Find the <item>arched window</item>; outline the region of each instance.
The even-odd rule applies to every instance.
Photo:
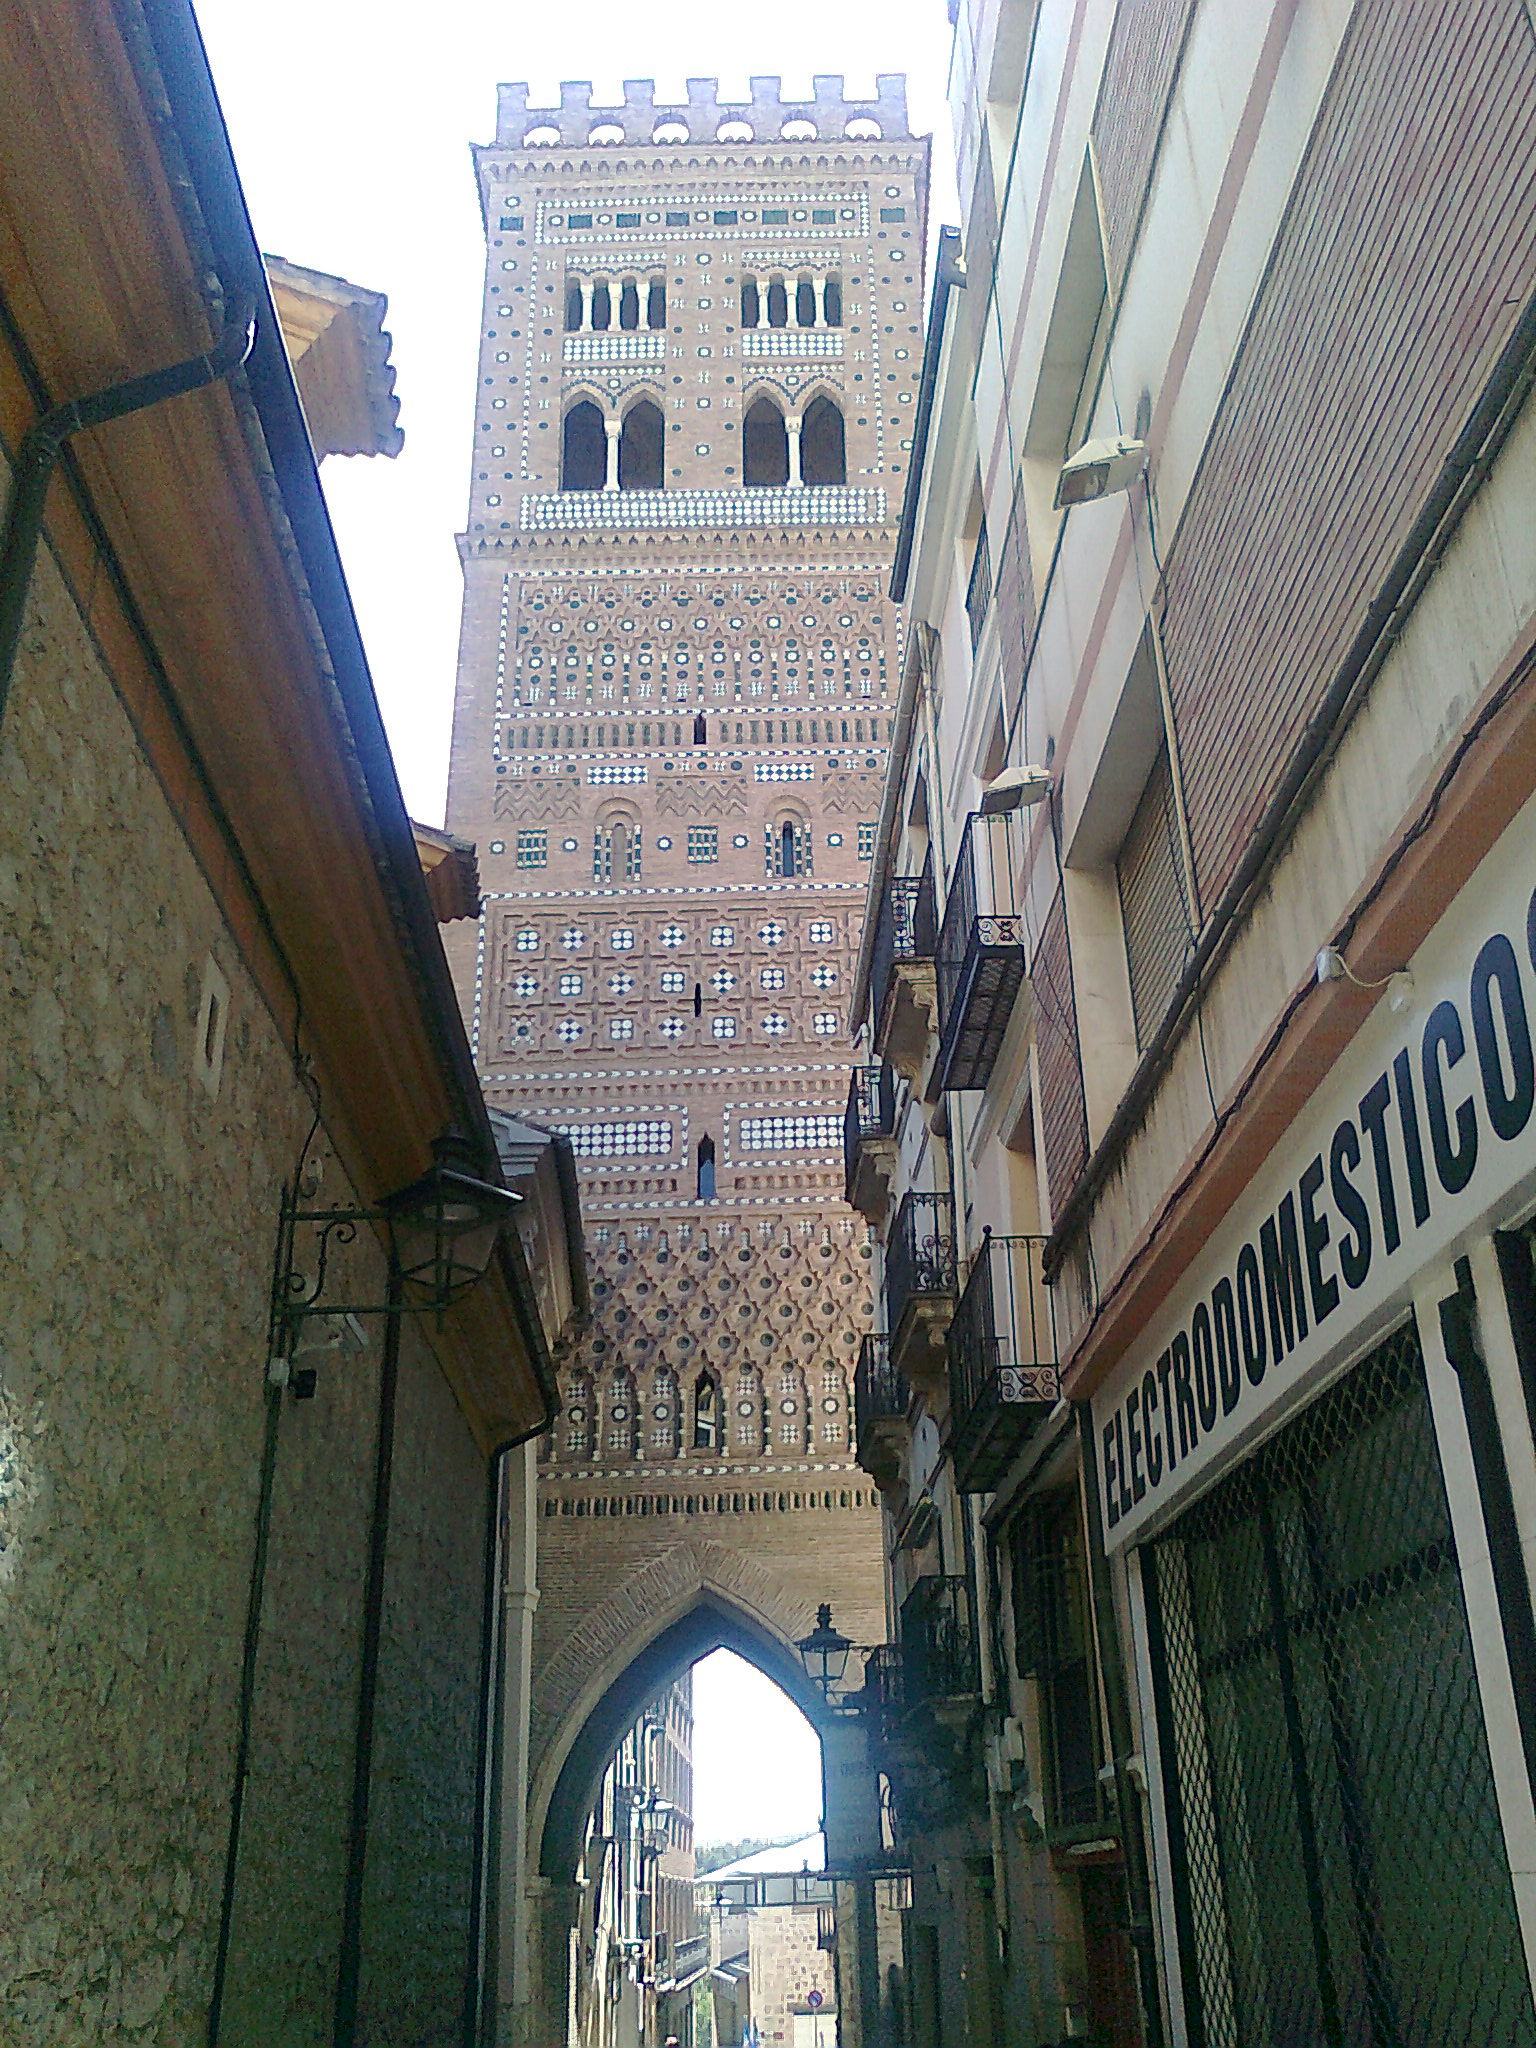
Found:
[[[825,322],[828,327],[840,327],[842,323],[841,279],[835,275],[829,275],[826,280],[824,291],[824,314]]]
[[[695,1384],[693,1395],[693,1425],[692,1440],[694,1449],[713,1450],[718,1447],[720,1434],[719,1391],[715,1381],[706,1373],[701,1373]]]
[[[632,331],[638,328],[640,311],[638,289],[634,279],[625,279],[621,287],[619,305],[619,327],[624,330]]]
[[[740,298],[741,306],[741,324],[744,329],[755,329],[759,321],[760,299],[758,283],[754,277],[744,276],[741,282]]]
[[[566,490],[601,490],[605,481],[606,453],[603,417],[597,405],[588,400],[581,400],[571,407],[564,419],[562,433],[561,489]]]
[[[642,836],[633,821],[620,817],[603,821],[597,826],[594,843],[594,880],[605,883],[613,880],[638,881],[642,872]]]
[[[801,474],[806,485],[842,484],[846,483],[846,462],[844,424],[840,411],[830,399],[819,395],[804,410],[801,431]]]
[[[707,1134],[700,1139],[697,1154],[697,1198],[701,1201],[714,1200],[716,1191],[715,1148],[712,1138]]]
[[[598,281],[593,285],[592,300],[592,327],[594,331],[607,331],[612,323],[612,302],[610,288],[606,282]]]
[[[815,324],[815,296],[812,284],[808,277],[801,277],[795,286],[795,324],[802,328],[812,328]]]
[[[694,715],[693,726],[693,744],[699,746],[707,745],[707,723],[706,714],[702,711]]]
[[[786,817],[775,827],[770,828],[769,869],[774,876],[792,878],[811,874],[811,841],[809,831],[794,817]]]
[[[619,484],[621,489],[663,489],[663,454],[664,424],[660,409],[649,400],[641,400],[630,407],[624,416],[620,440],[619,461]]]
[[[579,332],[582,327],[583,305],[581,286],[578,280],[570,279],[567,283],[565,306],[565,331],[570,332]]]
[[[775,277],[770,280],[768,291],[768,323],[770,327],[783,328],[788,324],[788,305],[785,284],[782,277]]]
[[[647,303],[647,326],[653,330],[664,329],[666,322],[666,294],[665,279],[654,278],[649,281]]]
[[[743,425],[743,482],[749,486],[781,486],[788,482],[788,443],[783,414],[769,398],[760,396],[748,410]]]

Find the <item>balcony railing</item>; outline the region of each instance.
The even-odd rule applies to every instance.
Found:
[[[961,1575],[933,1575],[917,1580],[900,1610],[901,1665],[904,1702],[907,1710],[975,1696],[980,1690],[979,1659],[969,1580]]]
[[[855,1068],[851,1075],[844,1120],[845,1197],[854,1206],[866,1211],[869,1205],[868,1175],[860,1170],[868,1164],[868,1150],[882,1139],[893,1139],[895,1127],[896,1091],[895,1075],[889,1064]]]
[[[904,1355],[913,1320],[930,1308],[947,1324],[956,1291],[956,1252],[951,1195],[909,1190],[902,1198],[887,1244],[885,1291],[888,1327],[892,1335],[892,1353],[899,1367],[906,1368]]]
[[[946,1339],[951,1409],[951,1448],[957,1484],[966,1492],[986,1492],[996,1487],[1011,1463],[1058,1401],[1059,1391],[1051,1297],[1042,1277],[1041,1255],[1045,1239],[1031,1236],[994,1236],[988,1231],[976,1256]]]
[[[883,1487],[898,1477],[910,1396],[908,1381],[892,1361],[889,1335],[871,1332],[862,1339],[854,1376],[854,1394],[857,1462]]]
[[[938,1080],[942,1090],[983,1088],[991,1074],[1025,970],[1022,921],[1022,839],[1014,812],[988,816],[976,812],[968,818],[947,894],[935,959],[940,1037]]]
[[[937,935],[937,925],[932,857],[930,852],[920,875],[889,878],[876,914],[875,936],[871,956],[871,997],[877,1044],[884,1046],[894,986],[900,965],[933,961]]]

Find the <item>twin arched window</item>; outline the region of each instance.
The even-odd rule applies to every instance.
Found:
[[[642,399],[630,406],[619,421],[608,419],[595,401],[581,398],[567,410],[562,425],[560,489],[567,491],[664,489],[665,427],[662,411],[652,400]],[[773,399],[763,394],[747,409],[742,428],[742,480],[749,487],[845,484],[847,475],[844,419],[837,405],[826,395],[814,397],[801,414],[786,414]]]
[[[768,487],[787,484],[840,485],[846,482],[846,446],[843,415],[832,399],[820,394],[798,415],[787,415],[766,394],[753,401],[743,422],[743,482],[750,487]]]
[[[562,426],[561,490],[592,491],[607,489],[661,489],[664,485],[664,424],[659,406],[642,399],[628,408],[620,422],[609,422],[596,403],[582,398],[567,410]],[[617,426],[617,433],[610,433],[609,426]]]

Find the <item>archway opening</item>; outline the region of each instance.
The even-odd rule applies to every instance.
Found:
[[[804,410],[801,439],[801,463],[803,480],[807,485],[828,484],[842,485],[846,480],[845,430],[842,414],[831,400],[819,395]]]
[[[664,424],[660,409],[649,400],[641,400],[630,407],[624,418],[621,432],[619,458],[619,483],[621,489],[662,489],[664,480],[663,471]]]
[[[604,484],[606,460],[606,440],[602,412],[590,400],[580,400],[568,410],[562,426],[561,489],[569,491],[600,490]]]
[[[751,487],[781,486],[787,483],[789,471],[787,435],[783,412],[765,396],[758,398],[748,410],[743,425],[743,483]]]
[[[570,1827],[558,1810],[580,1750],[591,1745],[593,1723],[579,1737],[546,1822],[541,1868],[564,1889],[571,1931],[552,1947],[569,1962],[564,2010],[575,2015],[582,2040],[676,2041],[679,2048],[782,2042],[785,2048],[838,2048],[834,1894],[820,1874],[825,1868],[822,1738],[789,1688],[804,1689],[783,1664],[784,1687],[764,1668],[774,1662],[722,1611],[704,1605],[644,1654],[593,1719],[610,1729],[614,1710],[629,1712],[595,1776],[583,1765],[591,1797],[565,1852],[551,1836]]]

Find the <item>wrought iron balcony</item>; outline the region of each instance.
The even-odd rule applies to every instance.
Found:
[[[904,1375],[892,1364],[889,1335],[872,1333],[862,1338],[854,1379],[857,1462],[883,1488],[894,1483],[899,1473],[901,1454],[906,1442],[906,1419],[911,1393]]]
[[[969,816],[949,885],[935,960],[940,1042],[937,1078],[940,1089],[956,1091],[984,1087],[992,1072],[1025,970],[1021,909],[1023,881],[1020,832],[1015,812],[988,816],[976,813]]]
[[[974,1698],[980,1691],[979,1656],[969,1580],[964,1575],[932,1575],[917,1580],[900,1609],[901,1670],[904,1701],[907,1710]]]
[[[908,1191],[901,1200],[886,1245],[885,1299],[893,1365],[910,1379],[934,1370],[942,1361],[942,1342],[954,1309],[956,1289],[956,1253],[952,1197],[945,1193]]]
[[[889,1063],[856,1068],[852,1072],[844,1119],[845,1197],[852,1206],[875,1219],[884,1212],[895,1158],[896,1078]]]
[[[920,875],[890,878],[877,908],[870,981],[875,1046],[903,1072],[914,1078],[925,1058],[934,1014],[933,961],[938,932],[931,851]]]
[[[1051,1298],[1042,1278],[1041,1255],[1045,1239],[1032,1236],[995,1236],[986,1231],[946,1339],[951,1411],[951,1449],[957,1485],[967,1492],[991,1491],[1060,1398]]]

